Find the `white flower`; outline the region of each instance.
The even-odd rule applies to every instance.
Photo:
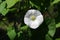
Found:
[[[42,23],[43,21],[43,16],[40,11],[33,9],[30,10],[29,9],[24,17],[24,23],[31,28],[34,29],[38,28]]]

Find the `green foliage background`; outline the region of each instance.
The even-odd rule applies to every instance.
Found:
[[[9,39],[6,39],[9,40],[60,40],[60,38],[54,38],[55,32],[56,34],[56,29],[60,27],[60,0],[0,0],[0,29],[4,30],[5,33],[6,31],[6,35],[7,35]],[[44,21],[40,27],[34,30],[29,28],[29,27],[24,24],[24,17],[25,13],[30,9],[36,9],[40,11],[42,12],[40,13],[42,13],[44,17]],[[0,38],[0,40],[6,40],[5,38],[3,39],[4,38]],[[0,37],[2,37],[1,35]]]

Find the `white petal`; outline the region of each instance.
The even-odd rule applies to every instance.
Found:
[[[30,21],[30,23],[29,27],[33,29],[35,29],[39,27],[39,23],[36,21]]]
[[[29,25],[30,21],[30,19],[25,17],[24,19],[24,23],[27,25]]]
[[[32,9],[30,10],[29,10],[26,12],[26,16],[30,14],[35,13],[36,10]]]
[[[29,27],[33,29],[39,28],[38,27],[42,24],[43,20],[43,17],[44,16],[41,15],[37,16],[37,17],[35,21],[30,21],[30,23]]]
[[[43,20],[43,15],[40,15],[36,17],[36,19],[40,25],[42,24]]]

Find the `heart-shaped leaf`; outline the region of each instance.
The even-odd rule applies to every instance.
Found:
[[[46,38],[46,40],[52,40],[52,39],[47,33]]]
[[[7,4],[7,8],[10,8],[16,4],[19,0],[6,0]]]
[[[0,12],[3,11],[6,5],[6,2],[5,1],[1,3],[0,6]]]
[[[5,16],[8,12],[10,10],[8,9],[3,9],[3,11],[1,11],[1,14]]]
[[[16,35],[16,34],[15,30],[11,30],[7,32],[7,34],[10,39],[10,40],[14,40],[14,39]]]
[[[48,34],[53,37],[55,33],[56,29],[55,19],[51,19],[50,24],[48,26],[49,29]]]

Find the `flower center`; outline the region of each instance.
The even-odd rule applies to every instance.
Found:
[[[32,18],[30,19],[34,21],[36,18],[33,14],[30,18]]]

